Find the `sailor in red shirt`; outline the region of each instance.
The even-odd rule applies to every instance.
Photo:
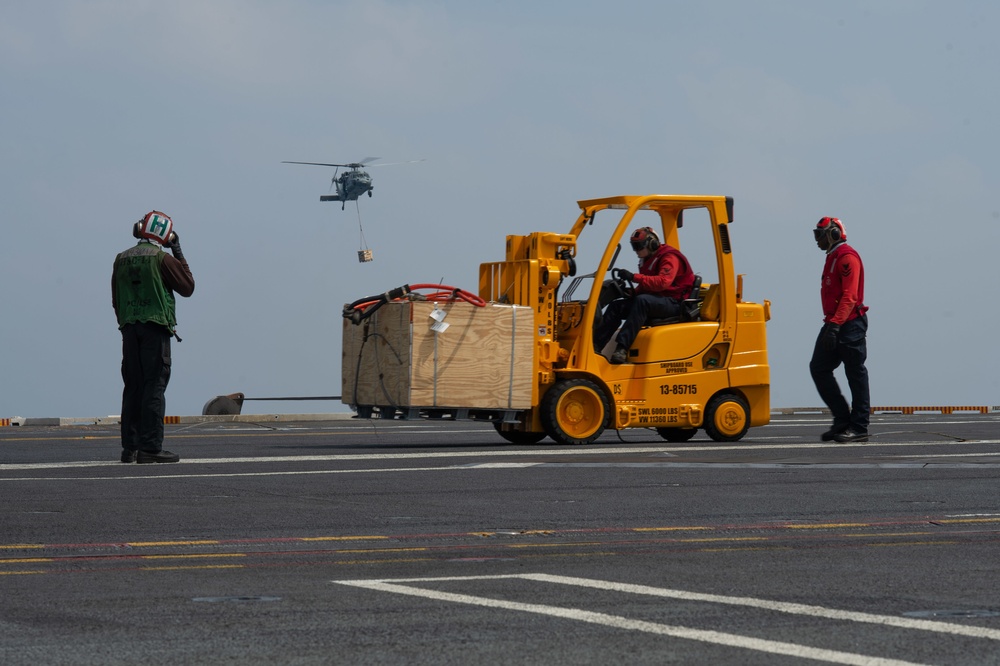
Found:
[[[868,375],[865,363],[867,357],[866,338],[868,323],[864,301],[864,269],[862,261],[856,250],[846,243],[846,231],[843,224],[838,218],[824,217],[815,225],[814,234],[818,247],[826,252],[827,256],[821,280],[821,300],[824,317],[824,325],[817,339],[810,365],[810,371],[821,398],[833,413],[832,428],[821,435],[822,440],[844,442],[867,441],[870,415],[870,393]],[[843,363],[852,398],[849,406],[834,376],[834,370]]]
[[[596,350],[600,352],[608,342],[620,323],[625,320],[617,337],[617,346],[610,359],[611,364],[627,363],[629,349],[640,329],[648,319],[668,318],[677,315],[680,309],[680,302],[687,298],[693,287],[695,276],[686,257],[677,249],[661,242],[651,226],[635,230],[630,239],[631,245],[639,259],[639,270],[637,274],[626,270],[618,270],[621,277],[635,284],[635,293],[631,297],[615,300],[610,303],[594,333]]]

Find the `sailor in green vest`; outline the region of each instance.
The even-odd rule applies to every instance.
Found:
[[[165,406],[165,391],[170,378],[171,362],[170,337],[176,337],[175,293],[187,298],[193,293],[195,285],[193,275],[184,256],[170,217],[159,211],[152,211],[134,224],[133,235],[140,240],[135,246],[118,254],[115,259],[112,280],[112,300],[122,338],[123,356],[121,370],[124,383],[121,412],[121,462],[126,463],[166,463],[179,461],[179,456],[163,449]],[[164,245],[171,250],[172,256],[163,251]]]

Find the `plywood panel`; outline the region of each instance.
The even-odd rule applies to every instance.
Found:
[[[409,303],[388,303],[357,326],[344,319],[342,365],[342,402],[349,404],[403,406],[409,403],[410,312]]]
[[[489,305],[481,309],[462,302],[439,304],[437,308],[446,313],[443,321],[450,326],[440,334],[431,329],[434,303],[414,303],[412,347],[412,400],[415,405],[497,408],[530,408],[531,389],[533,328],[530,308]]]

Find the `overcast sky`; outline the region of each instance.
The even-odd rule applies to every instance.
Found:
[[[840,216],[866,265],[871,388],[874,405],[999,404],[997,335],[998,143],[1000,5],[994,2],[886,1],[539,1],[482,2],[177,0],[0,1],[0,344],[0,417],[101,416],[120,413],[120,339],[109,296],[113,258],[132,243],[131,224],[152,208],[171,214],[197,283],[192,299],[178,299],[180,344],[175,342],[167,414],[197,414],[214,395],[241,391],[250,397],[339,395],[342,304],[407,283],[440,281],[476,291],[479,263],[503,259],[506,234],[569,230],[582,198],[645,193],[725,194],[736,198],[732,239],[737,272],[745,274],[745,299],[773,302],[769,333],[773,407],[820,406],[807,365],[820,324],[819,280],[823,259],[810,230],[823,215]],[[368,157],[427,161],[372,169],[375,197],[360,201],[360,224],[375,261],[361,264],[358,209],[318,201],[328,191],[332,168],[280,164],[282,160],[349,162]],[[247,403],[244,413],[344,410],[339,403]]]

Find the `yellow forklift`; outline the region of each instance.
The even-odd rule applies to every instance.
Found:
[[[561,444],[589,444],[607,429],[648,428],[670,442],[686,442],[701,428],[715,441],[737,441],[752,427],[770,422],[769,379],[765,323],[770,317],[770,303],[743,302],[743,277],[735,273],[729,227],[733,220],[733,198],[723,196],[649,195],[612,197],[579,201],[580,214],[567,234],[539,232],[506,238],[506,259],[480,265],[478,297],[458,304],[409,304],[410,310],[394,315],[389,307],[376,314],[364,298],[344,308],[343,400],[362,416],[490,419],[500,435],[511,443],[535,444],[547,436]],[[628,235],[633,228],[651,226],[664,242],[684,252],[698,278],[677,318],[647,322],[634,340],[625,363],[611,364],[609,349],[595,350],[594,327],[608,301],[630,289],[619,269],[635,270],[637,259],[629,248]],[[475,392],[497,377],[508,383],[480,399]],[[409,286],[387,293],[375,307],[390,298],[405,301]],[[466,340],[464,359],[461,347],[444,347],[447,340]],[[457,327],[446,332],[441,326],[448,315]],[[481,323],[489,317],[502,317],[502,324]],[[426,318],[435,332],[426,331],[421,320]],[[495,311],[473,312],[484,304]]]

